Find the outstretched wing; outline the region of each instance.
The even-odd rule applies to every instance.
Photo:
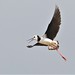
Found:
[[[48,45],[40,44],[41,43],[37,43],[33,45],[29,45],[26,47],[31,48],[35,46],[46,46]]]
[[[54,39],[56,35],[59,30],[59,29],[61,22],[60,10],[59,9],[57,5],[55,8],[55,10],[54,15],[49,25],[48,26],[48,27],[44,35],[45,37],[53,40]]]

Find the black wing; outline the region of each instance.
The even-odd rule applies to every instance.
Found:
[[[37,43],[33,45],[29,45],[26,47],[31,48],[35,46],[46,46],[48,45],[40,44],[41,43]]]
[[[53,40],[55,37],[59,29],[60,23],[61,25],[61,20],[60,11],[57,5],[55,8],[55,10],[54,15],[49,25],[48,26],[47,30],[44,35],[45,36],[48,38]]]

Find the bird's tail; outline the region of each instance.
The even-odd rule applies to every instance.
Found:
[[[57,49],[57,51],[64,60],[67,61],[66,57],[62,54],[60,50]]]

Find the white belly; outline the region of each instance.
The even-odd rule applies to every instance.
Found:
[[[44,44],[49,46],[52,41],[53,40],[46,38],[44,38],[40,40],[39,43]]]

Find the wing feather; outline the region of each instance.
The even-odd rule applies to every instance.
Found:
[[[58,32],[60,27],[61,21],[60,11],[57,5],[55,8],[55,10],[54,15],[50,23],[49,24],[44,36],[46,36],[48,38],[53,40]]]

